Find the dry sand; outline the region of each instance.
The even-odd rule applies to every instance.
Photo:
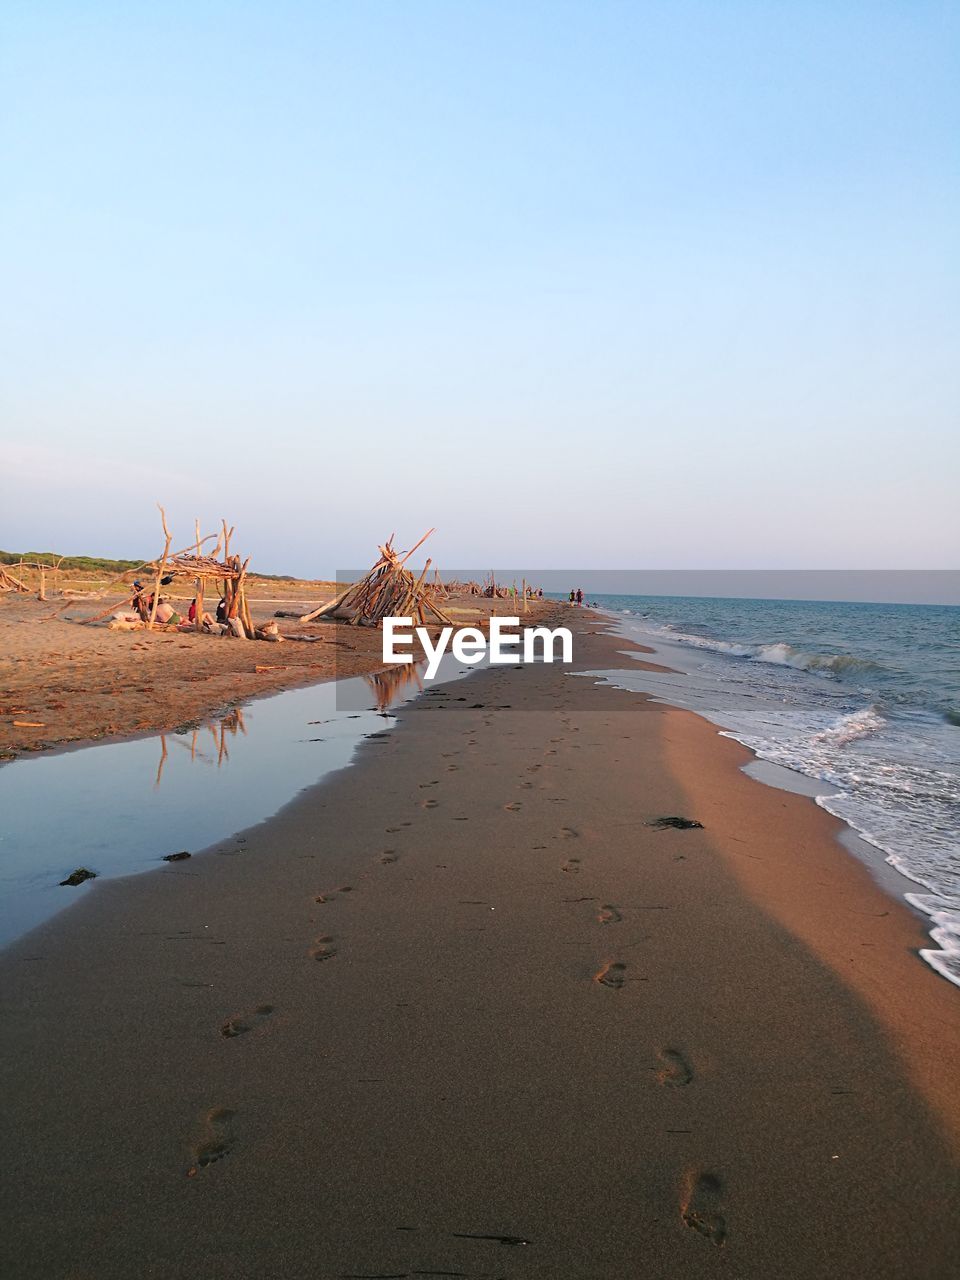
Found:
[[[486,670],[403,708],[397,729],[364,745],[355,765],[302,796],[275,818],[187,863],[109,883],[2,955],[5,1227],[0,1248],[4,1275],[45,1280],[191,1276],[292,1280],[430,1275],[591,1280],[690,1277],[887,1277],[933,1280],[957,1274],[958,993],[911,954],[923,931],[834,840],[835,823],[808,801],[767,788],[739,774],[740,750],[696,718],[544,667]],[[581,667],[618,666],[624,642],[591,633],[577,641]],[[656,830],[647,823],[669,813],[700,818],[704,830]]]

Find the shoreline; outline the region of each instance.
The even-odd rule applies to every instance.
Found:
[[[843,854],[867,871],[872,881],[883,894],[922,925],[927,946],[915,948],[914,954],[921,964],[926,964],[919,952],[932,944],[928,923],[931,916],[906,898],[908,890],[895,887],[894,878],[912,887],[920,884],[887,860],[886,852],[867,841],[850,823],[819,804],[817,794],[750,774],[744,766],[768,763],[723,725],[698,711],[678,706],[655,694],[624,689],[628,696],[646,699],[698,722],[719,738],[732,742],[744,757],[736,767],[743,776],[765,787],[810,801],[831,821],[833,839]],[[260,690],[204,711],[199,720],[130,732],[62,741],[35,753],[0,759],[0,769],[20,759],[48,759],[98,746],[114,745],[180,735],[265,700],[292,690],[305,691],[313,687],[359,678],[386,669],[381,666],[349,674],[329,673],[304,677],[284,686]],[[586,634],[604,635],[638,653],[657,654],[655,648],[633,639],[617,629],[620,619],[607,612],[584,607],[574,615],[585,622],[603,622],[610,628],[605,632],[592,631]],[[619,668],[627,671],[638,669],[662,673],[684,675],[681,671],[633,655],[630,665]],[[848,846],[847,839],[863,843],[870,851],[883,855],[883,867],[861,856]],[[261,820],[268,822],[280,815],[296,796],[292,796]],[[570,616],[562,607],[564,603],[550,600],[550,604],[561,604],[560,612],[550,620],[556,622]],[[783,766],[774,766],[805,782],[813,781]],[[154,865],[129,872],[138,875],[159,868]],[[957,985],[933,966],[929,966],[950,985]],[[425,686],[414,699],[432,691]],[[437,679],[436,688],[442,687],[448,680]],[[0,952],[17,940],[0,944]],[[352,767],[354,760],[335,769]],[[402,697],[397,705],[402,706],[408,699]],[[320,786],[326,775],[315,784]],[[126,878],[113,875],[110,879]],[[478,674],[479,668],[468,674]],[[206,849],[196,851],[202,855]]]
[[[939,1208],[944,1180],[956,1176],[958,1085],[946,1075],[958,1024],[953,989],[903,948],[915,923],[835,838],[831,814],[742,774],[739,746],[699,716],[541,667],[485,669],[469,679],[480,707],[456,707],[442,688],[403,707],[385,740],[361,745],[353,764],[248,832],[249,845],[227,839],[183,869],[108,881],[71,911],[0,954],[4,983],[6,1133],[10,1275],[124,1277],[134,1252],[150,1276],[332,1277],[439,1270],[589,1280],[627,1280],[639,1273],[713,1275],[722,1262],[742,1276],[949,1276],[960,1254],[954,1227]],[[578,640],[578,668],[615,664],[624,639],[599,632]],[[656,831],[646,823],[671,812],[703,820],[703,831]],[[523,1247],[479,1243],[492,1237],[529,1240]],[[261,1231],[283,1203],[283,1229]]]
[[[830,787],[822,779],[793,765],[776,761],[742,739],[742,731],[732,728],[719,710],[712,711],[690,706],[655,688],[628,691],[644,694],[662,705],[692,715],[714,729],[719,737],[733,742],[748,754],[740,769],[747,777],[780,791],[812,800],[816,807],[831,817],[837,825],[836,839],[847,855],[866,868],[874,881],[888,897],[903,906],[922,923],[928,944],[917,949],[917,958],[950,985],[960,988],[960,975],[950,972],[949,962],[958,954],[933,936],[942,925],[937,916],[937,906],[950,914],[952,900],[923,879],[905,869],[903,853],[895,853],[845,815],[834,811],[829,802],[844,790],[839,782]],[[624,628],[625,624],[615,611],[605,609],[604,614],[615,634],[630,642],[637,643]],[[635,662],[627,671],[638,669],[687,676],[688,672],[645,662]],[[926,896],[931,899],[931,905],[925,906],[914,900]],[[630,689],[613,679],[614,687]],[[659,655],[660,648],[647,650]]]
[[[929,913],[908,899],[908,893],[927,888],[891,862],[885,850],[867,840],[849,821],[836,815],[819,803],[819,794],[748,773],[745,766],[770,763],[737,738],[729,728],[698,711],[676,705],[656,694],[626,690],[631,696],[648,698],[658,704],[699,721],[719,738],[732,742],[745,756],[737,767],[745,777],[766,787],[810,801],[830,819],[833,826],[832,837],[845,856],[866,869],[877,888],[922,925],[925,944],[914,949],[916,959],[952,986],[960,985],[925,960],[920,953],[935,946],[931,933],[934,924]],[[97,746],[128,743],[182,734],[290,690],[306,690],[315,686],[358,678],[385,670],[382,664],[348,673],[303,674],[284,684],[244,694],[200,712],[198,719],[143,729],[59,741],[34,751],[28,748],[22,755],[0,755],[0,769],[20,759],[52,758]],[[641,654],[657,654],[656,648],[646,645],[616,629],[621,622],[614,614],[584,606],[577,615],[580,619],[608,623],[610,630],[606,634]],[[659,673],[685,675],[679,670],[636,657],[625,670],[641,669]],[[882,859],[882,864],[859,854],[848,843],[860,843]],[[780,764],[776,768],[812,786],[813,780]],[[263,819],[268,822],[282,812],[293,797]],[[568,616],[561,608],[554,622]],[[128,874],[145,874],[149,867]],[[11,943],[0,943],[0,952]],[[549,604],[564,604],[550,599]],[[430,691],[426,687],[419,696]]]

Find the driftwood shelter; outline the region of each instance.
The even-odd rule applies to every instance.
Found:
[[[230,541],[235,529],[223,520],[220,532],[201,537],[198,521],[193,544],[179,551],[171,552],[172,536],[167,525],[164,509],[160,507],[165,543],[162,555],[141,565],[135,572],[148,578],[148,584],[135,585],[135,590],[122,604],[134,607],[140,617],[140,624],[151,630],[156,624],[161,588],[178,579],[193,580],[196,606],[194,626],[197,631],[204,630],[204,599],[207,588],[212,584],[224,602],[225,625],[239,638],[257,639],[245,592],[249,560],[230,553]],[[119,606],[111,605],[109,609],[84,621],[95,622],[116,611]],[[202,553],[203,545],[217,539],[210,555]],[[280,638],[274,634],[264,638]]]
[[[431,529],[406,553],[397,552],[393,546],[393,534],[379,549],[379,558],[369,571],[358,581],[345,588],[340,594],[300,618],[301,622],[308,623],[324,617],[347,622],[351,625],[377,627],[386,616],[409,616],[421,625],[450,625],[450,619],[437,604],[437,588],[426,580],[432,561],[428,558],[418,577],[405,566],[414,553],[435,530]]]

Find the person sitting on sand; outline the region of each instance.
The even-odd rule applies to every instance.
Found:
[[[188,618],[187,622],[181,623],[180,630],[196,630],[197,612],[197,602],[194,598],[188,610]],[[201,616],[200,619],[202,629],[207,632],[212,632],[216,626],[216,621],[211,613],[204,611]]]
[[[146,621],[149,617],[150,607],[149,599],[145,593],[142,585],[140,581],[134,580],[132,585],[134,589],[132,604],[142,621]]]
[[[224,625],[227,621],[227,606],[225,598],[221,597],[217,606],[216,613],[216,622]]]
[[[157,606],[156,613],[156,620],[165,625],[179,625],[183,620],[181,615],[171,606],[167,600],[161,598]]]

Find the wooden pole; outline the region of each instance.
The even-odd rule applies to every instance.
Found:
[[[255,639],[255,632],[245,591],[241,591],[240,596],[240,616],[249,639]]]
[[[172,540],[167,524],[163,507],[157,504],[161,514],[162,524],[165,536],[165,547],[156,573],[154,590],[150,616],[148,623],[148,629],[152,631],[155,623],[159,597],[160,584],[165,568]]]
[[[203,580],[200,576],[195,579],[195,598],[194,602],[195,612],[194,629],[199,632],[202,628],[203,600]],[[199,560],[201,541],[199,519],[195,517],[196,556]]]
[[[426,540],[436,530],[432,527],[406,554],[398,563],[397,568],[402,567],[410,558],[414,553]]]
[[[223,556],[223,563],[230,564],[230,539],[233,529],[228,530],[227,521],[223,517],[222,522]],[[230,580],[223,579],[223,597],[226,608],[226,616],[230,618],[233,601],[233,590]]]
[[[250,560],[249,556],[240,567],[240,573],[233,587],[233,591],[228,613],[228,621],[237,618],[243,596],[243,586]],[[241,626],[245,627],[244,619],[240,617]],[[237,562],[239,566],[239,558],[236,556]]]

